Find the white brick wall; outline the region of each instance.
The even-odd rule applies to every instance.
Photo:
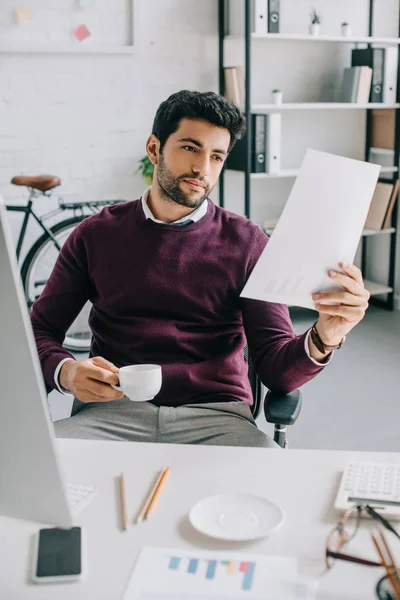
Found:
[[[169,94],[181,89],[218,90],[217,4],[216,0],[150,0],[135,0],[136,33],[135,50],[133,55],[18,55],[0,54],[0,192],[8,201],[17,201],[23,189],[10,185],[9,180],[16,174],[52,173],[63,178],[59,193],[67,200],[118,198],[132,199],[141,195],[145,181],[136,173],[137,163],[145,151],[145,145],[157,107]],[[14,212],[10,217],[15,230],[20,219]],[[43,202],[38,205],[40,212],[50,205]],[[31,228],[31,238],[36,234],[36,227]]]

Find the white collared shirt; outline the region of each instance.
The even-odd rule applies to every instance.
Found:
[[[159,219],[155,218],[148,205],[148,199],[151,189],[150,187],[145,190],[141,199],[142,207],[143,211],[145,215],[146,219],[150,219],[157,223],[164,224],[177,224],[185,221],[189,219],[197,223],[200,219],[206,215],[208,207],[208,203],[206,199],[197,209],[188,215],[172,223],[165,223]]]

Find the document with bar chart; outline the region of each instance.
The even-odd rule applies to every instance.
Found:
[[[146,548],[141,551],[135,564],[132,575],[124,595],[124,600],[204,600],[240,600],[245,597],[254,600],[269,600],[270,596],[268,591],[275,594],[277,590],[277,581],[287,582],[287,600],[312,600],[314,595],[308,582],[300,582],[297,575],[297,558],[271,557],[252,554],[195,550],[191,551],[163,548]]]

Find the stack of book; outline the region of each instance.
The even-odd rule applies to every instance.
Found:
[[[345,68],[342,83],[340,101],[343,102],[364,104],[368,104],[370,96],[373,72],[372,68],[365,66],[358,66],[354,67]]]
[[[380,230],[390,228],[392,216],[398,195],[400,182],[398,179],[395,184],[378,182],[370,206],[365,225],[365,229]]]

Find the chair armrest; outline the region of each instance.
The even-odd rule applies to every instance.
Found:
[[[287,425],[293,425],[296,421],[301,411],[302,403],[302,396],[300,390],[297,389],[289,393],[271,392],[270,390],[266,395],[264,402],[264,411],[267,422],[276,424]]]

